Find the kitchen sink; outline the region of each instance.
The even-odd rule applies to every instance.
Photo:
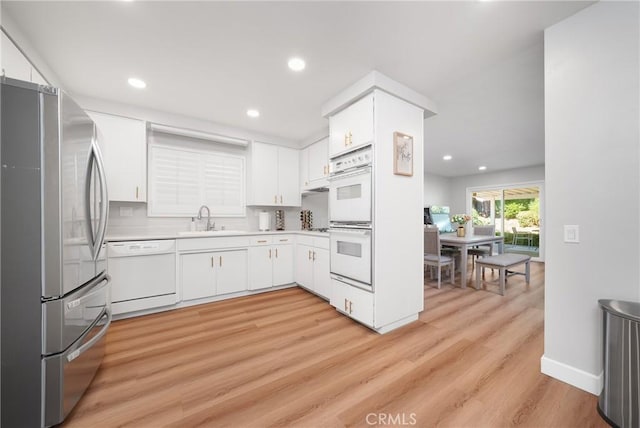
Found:
[[[188,236],[192,237],[209,236],[217,236],[232,235],[245,234],[245,231],[233,230],[216,230],[212,231],[184,231],[178,232],[178,236]]]

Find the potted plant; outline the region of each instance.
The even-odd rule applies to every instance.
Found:
[[[460,237],[464,237],[465,235],[465,227],[466,223],[470,221],[472,217],[466,214],[456,214],[451,217],[451,221],[458,224],[457,232],[457,236]]]

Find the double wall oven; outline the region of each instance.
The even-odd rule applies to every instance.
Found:
[[[371,146],[364,148],[333,159],[330,164],[329,209],[330,231],[330,262],[332,279],[360,288],[373,291],[372,276],[372,175],[371,167],[372,155]]]

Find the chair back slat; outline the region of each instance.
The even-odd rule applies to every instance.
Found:
[[[430,228],[428,227],[424,229],[424,254],[440,255],[440,246],[439,231],[437,227]]]
[[[473,230],[474,235],[487,236],[494,236],[495,234],[495,225],[484,225],[480,226],[475,226]]]

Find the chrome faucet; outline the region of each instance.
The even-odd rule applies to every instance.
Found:
[[[200,220],[202,219],[202,209],[206,209],[207,214],[207,218],[206,231],[215,230],[215,222],[211,223],[211,218],[209,206],[203,205],[199,209],[197,218]]]

